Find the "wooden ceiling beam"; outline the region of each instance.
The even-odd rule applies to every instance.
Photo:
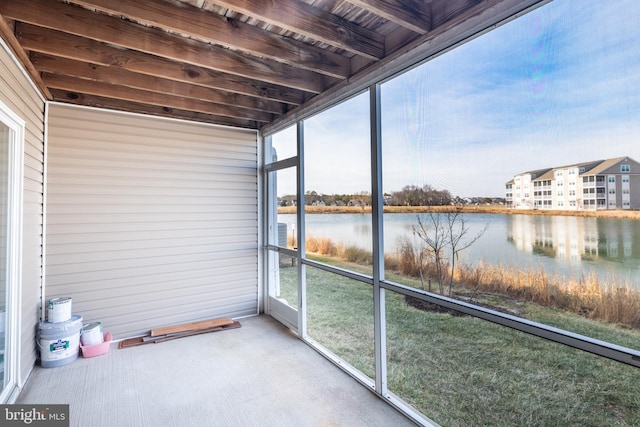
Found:
[[[54,74],[70,76],[117,85],[121,85],[137,89],[211,102],[217,104],[228,105],[255,110],[281,114],[285,113],[288,109],[286,104],[261,99],[194,85],[155,77],[133,72],[117,67],[110,67],[37,53],[31,53],[30,58],[31,62],[38,71],[42,73],[46,72]]]
[[[15,36],[13,24],[11,24],[0,14],[0,35],[5,41],[14,54],[24,67],[27,72],[44,97],[50,100],[52,99],[52,95],[42,80],[38,72],[32,65],[28,59],[28,55]]]
[[[298,0],[280,0],[276,1],[254,0],[208,0],[208,3],[224,7],[259,20],[345,50],[354,54],[367,57],[374,60],[380,59],[385,56],[384,45],[384,37],[379,34],[319,8],[314,7]]]
[[[453,18],[460,15],[480,3],[483,0],[435,0],[431,3],[432,23],[433,28],[438,27]]]
[[[425,34],[431,30],[431,15],[430,4],[421,0],[347,0],[348,2],[371,12],[412,31],[419,34]]]
[[[90,107],[102,108],[154,116],[158,116],[200,122],[251,129],[258,129],[258,123],[254,121],[248,120],[237,119],[166,107],[119,100],[58,89],[52,89],[51,92],[55,101]]]
[[[16,23],[16,37],[24,48],[28,50],[65,58],[107,66],[116,67],[143,74],[220,90],[242,94],[253,97],[276,101],[294,105],[302,104],[307,99],[307,94],[302,91],[244,78],[208,69],[166,59],[143,53],[121,49],[99,42],[28,24]]]
[[[227,19],[222,16],[187,5],[181,6],[167,2],[140,0],[70,0],[73,3],[116,16],[121,16],[137,22],[185,35],[206,42],[213,43],[282,62],[295,67],[318,72],[336,78],[348,78],[350,74],[350,60],[344,56],[266,31],[258,27],[235,20]]]
[[[0,14],[4,14],[9,18],[39,26],[64,32],[106,43],[202,67],[319,94],[331,85],[327,77],[317,73],[299,69],[274,61],[255,57],[192,39],[187,38],[106,15],[96,13],[78,6],[46,0],[31,0],[27,2],[16,2],[12,0],[0,0]]]
[[[197,112],[213,115],[244,119],[267,123],[274,119],[273,114],[237,108],[232,106],[226,106],[193,99],[185,99],[184,97],[169,95],[121,86],[66,76],[57,75],[43,72],[42,78],[48,88],[52,88],[127,101]]]

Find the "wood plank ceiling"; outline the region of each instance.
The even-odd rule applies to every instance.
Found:
[[[0,33],[49,100],[257,129],[353,76],[371,69],[387,56],[486,2],[475,0],[70,0],[0,0]]]

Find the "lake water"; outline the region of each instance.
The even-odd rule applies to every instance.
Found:
[[[549,272],[578,277],[593,271],[602,278],[614,276],[619,280],[629,279],[634,285],[640,287],[640,221],[601,218],[535,215],[464,214],[464,218],[469,228],[468,236],[475,236],[486,226],[486,231],[473,245],[460,254],[463,261],[470,263],[480,261],[496,264],[543,267]],[[307,214],[305,224],[308,236],[329,238],[335,242],[358,246],[370,250],[372,246],[371,214]],[[385,252],[389,253],[397,250],[400,239],[409,238],[418,243],[412,232],[412,228],[417,225],[417,214],[384,214]],[[287,224],[288,233],[292,236],[295,226],[295,215],[280,214],[277,221]]]

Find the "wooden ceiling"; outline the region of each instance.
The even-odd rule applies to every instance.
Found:
[[[120,0],[0,0],[0,33],[22,63],[44,95],[49,100],[249,128],[258,129],[326,91],[384,63],[385,58],[407,46],[427,39],[435,30],[491,5],[489,0]]]

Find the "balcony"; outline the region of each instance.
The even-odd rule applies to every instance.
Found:
[[[87,359],[81,358],[66,366],[49,369],[35,367],[17,403],[70,404],[71,426],[146,426],[179,425],[183,427],[213,425],[242,426],[325,426],[329,425],[408,426],[416,425],[398,412],[300,340],[287,329],[268,316],[240,319],[241,328],[189,337],[162,343],[119,349],[114,344],[107,355]]]

